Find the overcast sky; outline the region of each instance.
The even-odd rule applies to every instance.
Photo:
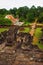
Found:
[[[20,7],[25,6],[32,7],[30,6],[35,5],[37,7],[38,6],[42,6],[43,8],[43,0],[0,0],[0,9],[4,8],[9,9],[15,7],[19,8]]]

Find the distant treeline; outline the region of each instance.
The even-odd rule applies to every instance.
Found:
[[[6,19],[5,18],[6,15],[11,14],[16,18],[17,17],[18,17],[20,21],[27,22],[31,23],[32,22],[36,20],[36,18],[38,23],[43,23],[43,7],[38,6],[37,8],[34,6],[33,6],[30,8],[26,6],[22,7],[20,7],[17,9],[16,7],[12,9],[8,10],[4,8],[2,9],[0,9],[0,25],[11,25],[12,24],[10,20]]]

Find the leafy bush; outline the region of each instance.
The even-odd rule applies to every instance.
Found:
[[[11,25],[13,23],[8,19],[0,18],[0,25]]]

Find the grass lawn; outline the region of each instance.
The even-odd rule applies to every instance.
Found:
[[[7,28],[0,28],[0,33],[5,31],[9,29]]]
[[[24,30],[19,31],[22,32],[28,33],[30,30],[30,28],[29,27],[25,27]]]
[[[35,32],[35,37],[39,38],[41,35],[41,28],[37,28]]]
[[[35,32],[35,37],[38,39],[36,43],[39,48],[42,49],[43,49],[43,44],[39,43],[39,39],[41,35],[41,28],[37,28]]]

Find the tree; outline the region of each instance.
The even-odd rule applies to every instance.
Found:
[[[2,18],[0,18],[0,25],[11,25],[12,23],[10,20]]]
[[[14,9],[10,9],[9,12],[11,14],[15,17],[16,17],[17,9],[18,8],[12,8]]]
[[[39,23],[43,23],[43,13],[40,13],[38,20]]]
[[[2,9],[0,9],[0,14],[3,15],[7,14],[9,12],[4,8]]]
[[[35,20],[34,15],[33,13],[28,13],[27,16],[27,21],[32,22]]]
[[[26,14],[28,13],[29,9],[27,6],[23,6],[25,7],[20,7],[17,12],[17,13],[20,19],[20,17],[26,18]]]

